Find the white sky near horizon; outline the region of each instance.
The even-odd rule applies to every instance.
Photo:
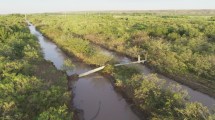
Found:
[[[215,0],[0,0],[0,14],[21,13],[35,13],[50,12],[71,11],[95,11],[114,10],[158,10],[179,9],[215,9]]]

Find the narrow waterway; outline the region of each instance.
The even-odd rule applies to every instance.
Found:
[[[109,80],[108,80],[99,74],[96,73],[91,75],[79,79],[79,80],[74,83],[73,88],[73,92],[74,96],[73,103],[75,107],[83,111],[83,116],[85,120],[139,120],[139,119],[133,112],[130,108],[130,107],[122,97],[122,96],[115,92],[114,89]],[[65,60],[71,60],[75,67],[73,71],[67,71],[67,75],[71,75],[75,73],[79,74],[90,70],[93,69],[85,64],[81,63],[83,62],[74,61],[63,53],[55,44],[44,37],[41,33],[37,31],[33,25],[29,23],[29,28],[32,34],[36,36],[38,39],[45,59],[50,61],[53,62],[57,69],[61,70]]]
[[[167,84],[180,84],[185,91],[186,89],[190,97],[190,101],[195,102],[199,102],[203,104],[203,105],[209,107],[207,108],[211,109],[215,108],[215,99],[205,94],[198,91],[192,89],[185,85],[183,85],[179,83],[160,74],[157,74],[158,78],[166,80]],[[132,60],[127,57],[124,56],[108,50],[100,47],[100,51],[104,51],[102,52],[108,55],[113,56],[114,59],[115,57],[115,60],[121,63],[131,62]],[[144,75],[148,75],[154,73],[154,72],[142,64],[132,64],[132,66],[133,66],[140,70]],[[144,59],[143,57],[142,59]]]

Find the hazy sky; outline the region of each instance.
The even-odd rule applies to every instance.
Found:
[[[15,13],[27,13],[44,12],[65,11],[77,11],[96,10],[147,10],[168,9],[215,9],[215,0],[0,0],[0,14]]]

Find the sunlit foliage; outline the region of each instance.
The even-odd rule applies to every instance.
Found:
[[[172,77],[176,79],[190,81],[200,84],[207,89],[207,92],[214,93],[215,87],[215,56],[214,29],[215,23],[213,17],[203,16],[163,16],[148,14],[73,14],[68,16],[58,15],[34,15],[30,17],[31,21],[36,25],[39,30],[56,43],[67,52],[76,56],[89,64],[103,65],[111,60],[98,53],[91,43],[97,44],[103,47],[126,55],[135,58],[140,54],[142,57],[146,50],[148,54],[147,65],[157,71]],[[140,110],[147,114],[149,119],[159,120],[160,119],[172,120],[176,119],[181,120],[185,119],[190,120],[194,119],[201,120],[213,119],[215,117],[209,113],[208,109],[199,103],[191,103],[187,101],[188,96],[179,85],[166,85],[164,80],[159,80],[155,75],[145,76],[142,75],[134,68],[121,67],[117,68],[109,65],[103,70],[104,74],[112,75],[115,79],[115,85],[123,91],[133,100],[135,105],[139,107]]]
[[[70,99],[70,93],[67,92],[66,87],[66,77],[63,73],[56,70],[52,64],[44,60],[43,60],[39,45],[37,41],[33,35],[31,35],[25,22],[22,15],[11,15],[7,16],[0,16],[0,120],[34,120],[38,119],[47,120],[51,118],[61,120],[66,120],[63,118],[68,118],[72,119],[72,113],[68,109],[68,102]]]
[[[88,41],[98,44],[106,48],[122,53],[131,57],[136,58],[138,54],[143,55],[145,50],[148,54],[148,58],[147,65],[159,72],[160,72],[176,79],[185,79],[193,82],[197,82],[207,89],[207,92],[214,93],[215,87],[215,44],[214,40],[215,32],[215,24],[214,17],[206,16],[164,16],[148,14],[107,14],[90,14],[74,14],[65,16],[61,15],[38,15],[30,17],[32,21],[43,33],[52,38],[58,43],[62,44],[63,48],[69,50],[75,49],[82,52],[82,54],[76,53],[81,58],[87,58],[85,56],[91,56],[85,60],[89,63],[102,65],[110,60],[106,58],[100,60],[95,58],[96,54],[89,44]]]

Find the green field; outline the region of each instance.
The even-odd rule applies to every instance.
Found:
[[[85,12],[62,14],[32,14],[27,16],[28,20],[45,36],[55,43],[62,51],[72,59],[79,61],[92,67],[96,67],[106,65],[105,69],[99,73],[110,79],[114,86],[115,90],[121,94],[138,113],[151,120],[215,120],[215,111],[211,110],[197,102],[189,102],[189,96],[185,90],[179,85],[173,84],[166,84],[165,80],[161,80],[154,74],[146,75],[142,75],[137,68],[128,66],[114,67],[112,63],[117,63],[111,57],[101,51],[96,45],[136,60],[138,54],[143,58],[147,55],[147,60],[146,65],[154,71],[162,74],[199,91],[203,92],[215,98],[215,19],[214,12],[206,10],[204,11],[179,11],[181,12],[161,11],[111,12]],[[44,60],[43,53],[36,37],[31,34],[23,15],[5,15],[0,17],[0,120],[69,120],[76,119],[76,112],[73,111],[71,100],[73,98],[71,92],[67,90],[67,80],[65,71],[58,71],[50,61]],[[66,61],[72,66],[72,62]]]
[[[74,42],[72,38],[77,39],[82,39],[86,42],[90,41],[107,49],[113,50],[117,52],[128,56],[135,59],[140,54],[143,58],[145,54],[145,50],[148,55],[147,65],[154,70],[178,81],[181,82],[210,95],[214,97],[215,95],[215,38],[215,16],[202,16],[176,15],[172,16],[162,15],[140,14],[110,14],[104,13],[102,14],[91,13],[85,14],[51,15],[36,15],[29,17],[39,30],[52,39],[68,46],[70,42]],[[85,48],[85,54],[91,54],[89,48]],[[81,42],[82,40],[77,41]]]
[[[215,21],[213,16],[203,16],[175,15],[171,16],[167,15],[139,14],[113,14],[102,13],[98,14],[94,13],[89,14],[70,14],[66,15],[60,14],[54,14],[30,15],[29,20],[47,37],[57,44],[62,50],[71,55],[79,58],[85,63],[98,66],[106,64],[110,59],[96,49],[91,44],[96,44],[104,48],[114,51],[132,58],[136,58],[139,54],[144,58],[146,52],[148,55],[147,67],[148,66],[158,72],[175,79],[180,82],[188,85],[191,87],[198,85],[198,89],[214,97],[215,83],[215,32]],[[214,119],[214,116],[210,115],[207,108],[198,103],[187,102],[188,96],[179,85],[168,86],[164,91],[165,84],[158,79],[155,75],[141,76],[135,68],[114,68],[111,64],[102,72],[114,77],[116,87],[122,90],[127,96],[133,100],[133,104],[150,119],[190,119],[188,120],[197,119]]]

